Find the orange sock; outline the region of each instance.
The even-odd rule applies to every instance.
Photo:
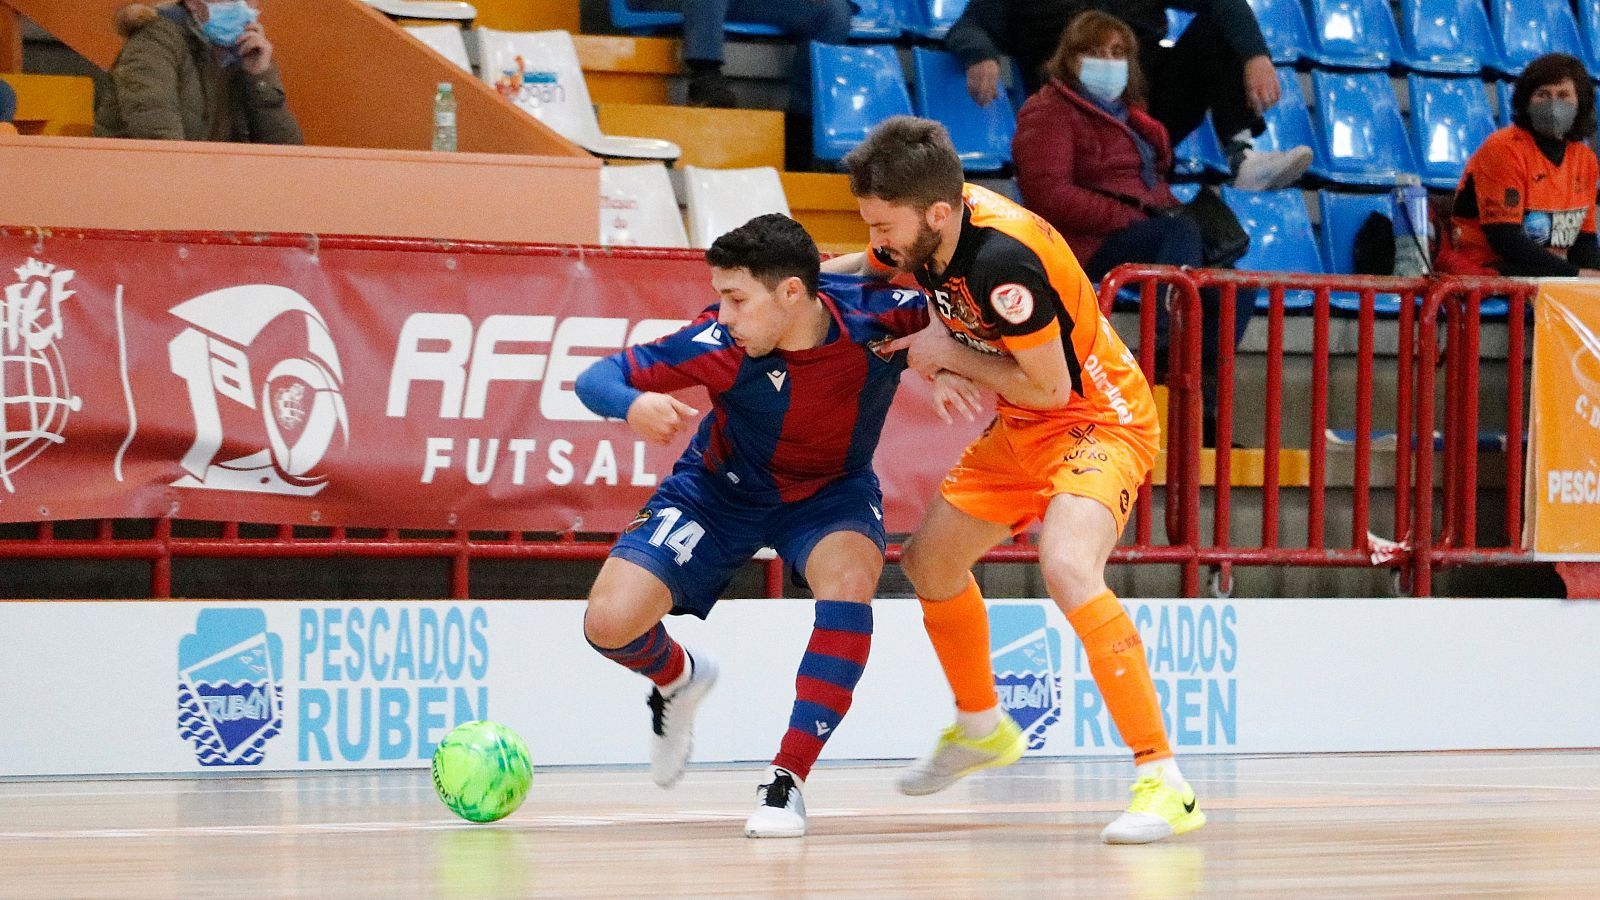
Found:
[[[1159,702],[1147,664],[1141,639],[1133,623],[1114,594],[1106,590],[1069,615],[1068,620],[1084,645],[1090,669],[1119,733],[1133,752],[1136,765],[1172,756],[1162,720]]]
[[[969,574],[967,588],[952,598],[936,602],[921,598],[925,627],[955,696],[957,710],[963,712],[979,712],[995,708],[998,704],[990,653],[989,623],[982,595],[974,578]]]

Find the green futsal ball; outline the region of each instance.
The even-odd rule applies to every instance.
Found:
[[[526,744],[511,728],[497,722],[474,721],[460,724],[440,742],[432,759],[432,780],[441,801],[456,814],[469,821],[482,823],[499,820],[513,813],[525,799],[531,779],[532,767]]]

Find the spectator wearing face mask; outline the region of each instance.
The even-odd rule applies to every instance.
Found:
[[[99,93],[94,134],[105,137],[282,144],[303,144],[302,132],[287,106],[271,43],[257,20],[260,13],[244,0],[213,2],[182,0],[153,7],[136,3],[120,9],[115,23],[127,40],[113,65],[108,85]]]
[[[1179,213],[1181,208],[1168,183],[1174,155],[1166,130],[1146,110],[1146,82],[1134,61],[1138,47],[1132,28],[1110,14],[1092,10],[1075,17],[1062,34],[1055,55],[1044,64],[1045,85],[1022,105],[1012,148],[1023,204],[1052,224],[1070,246],[1089,278],[1097,282],[1119,264],[1147,263],[1204,268],[1203,234],[1195,220]],[[1208,445],[1214,423],[1220,292],[1210,287],[1202,291],[1203,409]],[[1235,296],[1234,344],[1242,337],[1254,311],[1254,290],[1240,289]],[[1165,303],[1157,306],[1157,346],[1167,347],[1168,325]]]
[[[1596,130],[1595,89],[1582,63],[1570,55],[1555,53],[1534,60],[1515,83],[1512,102],[1513,124],[1494,132],[1469,159],[1456,193],[1453,215],[1454,252],[1466,265],[1439,262],[1442,270],[1461,272],[1490,270],[1510,276],[1600,276],[1600,246],[1597,242],[1595,202],[1600,179],[1600,160],[1585,142]]]

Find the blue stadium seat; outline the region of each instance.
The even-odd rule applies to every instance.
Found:
[[[1467,160],[1497,128],[1483,83],[1476,78],[1441,78],[1411,74],[1408,78],[1412,129],[1422,182],[1430,188],[1453,189],[1457,186]]]
[[[1407,68],[1417,71],[1451,74],[1476,74],[1486,68],[1498,68],[1499,62],[1483,0],[1401,0],[1400,13],[1402,24],[1402,61]]]
[[[887,45],[861,46],[840,46],[811,42],[810,47],[812,67],[813,121],[813,153],[817,159],[831,162],[840,160],[849,150],[861,142],[874,125],[891,116],[912,114],[912,105],[895,48]]]
[[[1512,124],[1512,100],[1514,89],[1514,83],[1507,81],[1496,81],[1495,85],[1497,97],[1497,122],[1502,127]]]
[[[1600,0],[1576,0],[1576,18],[1585,52],[1586,65],[1593,76],[1600,72]]]
[[[1317,242],[1302,192],[1296,188],[1270,192],[1246,192],[1225,185],[1222,189],[1223,199],[1235,213],[1251,239],[1249,250],[1236,264],[1237,269],[1248,270],[1308,273],[1323,273],[1324,267],[1316,247]],[[1285,309],[1309,309],[1314,303],[1310,291],[1290,291],[1285,294]],[[1257,308],[1265,309],[1270,307],[1270,295],[1264,290],[1258,294]]]
[[[680,31],[683,24],[683,14],[678,10],[636,10],[630,7],[627,0],[608,0],[610,16],[613,26],[620,30],[635,34],[653,34],[665,31]],[[772,25],[753,23],[730,22],[725,23],[725,31],[737,34],[756,36],[778,36],[782,34],[781,30]]]
[[[1225,175],[1232,173],[1208,113],[1200,125],[1174,148],[1174,172],[1186,177],[1200,177],[1209,171]]]
[[[1313,42],[1311,58],[1322,65],[1369,69],[1387,69],[1392,61],[1400,55],[1401,48],[1393,17],[1386,0],[1309,0]]]
[[[1532,59],[1550,52],[1565,52],[1584,59],[1584,54],[1575,19],[1567,0],[1490,0],[1490,20],[1501,57],[1496,69],[1510,75],[1519,75]]]
[[[911,0],[913,16],[909,24],[912,32],[926,38],[940,41],[944,40],[953,24],[959,19],[967,4],[967,0]]]
[[[1314,173],[1337,183],[1361,185],[1392,185],[1399,174],[1418,171],[1389,76],[1384,72],[1342,73],[1316,70],[1313,78],[1323,159],[1312,167]]]
[[[1318,141],[1297,73],[1292,69],[1280,66],[1277,70],[1281,89],[1281,100],[1263,114],[1266,125],[1266,131],[1253,141],[1257,149],[1272,151],[1287,150],[1297,146],[1311,146],[1315,155],[1314,170],[1322,167],[1323,150]]]
[[[1176,9],[1170,7],[1165,10],[1168,26],[1166,34],[1161,42],[1163,46],[1174,46],[1188,25],[1195,17],[1194,13]]]
[[[979,107],[971,98],[966,88],[965,72],[958,58],[947,52],[918,47],[913,50],[916,110],[918,115],[937,120],[945,125],[961,158],[964,169],[969,172],[992,172],[1000,170],[1011,161],[1011,142],[1015,132],[1015,114],[1005,91],[986,107]]]
[[[1312,39],[1304,12],[1298,0],[1247,0],[1255,14],[1270,52],[1272,61],[1277,64],[1292,64],[1311,57]]]
[[[1355,235],[1370,214],[1375,212],[1392,219],[1392,202],[1389,194],[1352,194],[1331,192],[1325,189],[1318,194],[1321,219],[1320,240],[1323,259],[1327,272],[1334,274],[1354,274],[1353,254]],[[1336,310],[1352,314],[1360,314],[1359,295],[1349,292],[1331,292],[1329,305]],[[1374,299],[1374,310],[1379,315],[1392,316],[1399,314],[1400,302],[1397,294],[1377,294]]]
[[[913,28],[909,6],[910,0],[852,0],[857,10],[851,20],[850,37],[858,40],[881,41],[892,41],[898,39],[902,33]]]
[[[1170,188],[1173,194],[1180,202],[1187,203],[1193,200],[1198,193],[1202,186],[1196,183],[1181,183],[1171,185]]]

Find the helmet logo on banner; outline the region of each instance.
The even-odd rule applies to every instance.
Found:
[[[246,285],[211,292],[174,307],[170,313],[191,324],[168,344],[171,371],[186,382],[195,422],[195,440],[181,461],[186,473],[173,486],[300,496],[314,496],[327,486],[327,476],[317,470],[338,435],[341,448],[349,445],[349,423],[342,392],[342,372],[336,349],[324,319],[303,296],[287,288],[271,285]],[[241,410],[254,412],[262,430],[252,436],[227,434]],[[225,443],[234,448],[254,441],[266,443],[259,451],[218,462],[217,457]],[[258,383],[254,373],[266,372]]]
[[[61,444],[68,414],[82,409],[82,399],[71,393],[58,342],[64,335],[61,304],[76,294],[67,288],[75,273],[31,258],[14,270],[18,281],[6,287],[0,301],[0,483],[8,493],[16,491],[11,477],[53,444]]]

